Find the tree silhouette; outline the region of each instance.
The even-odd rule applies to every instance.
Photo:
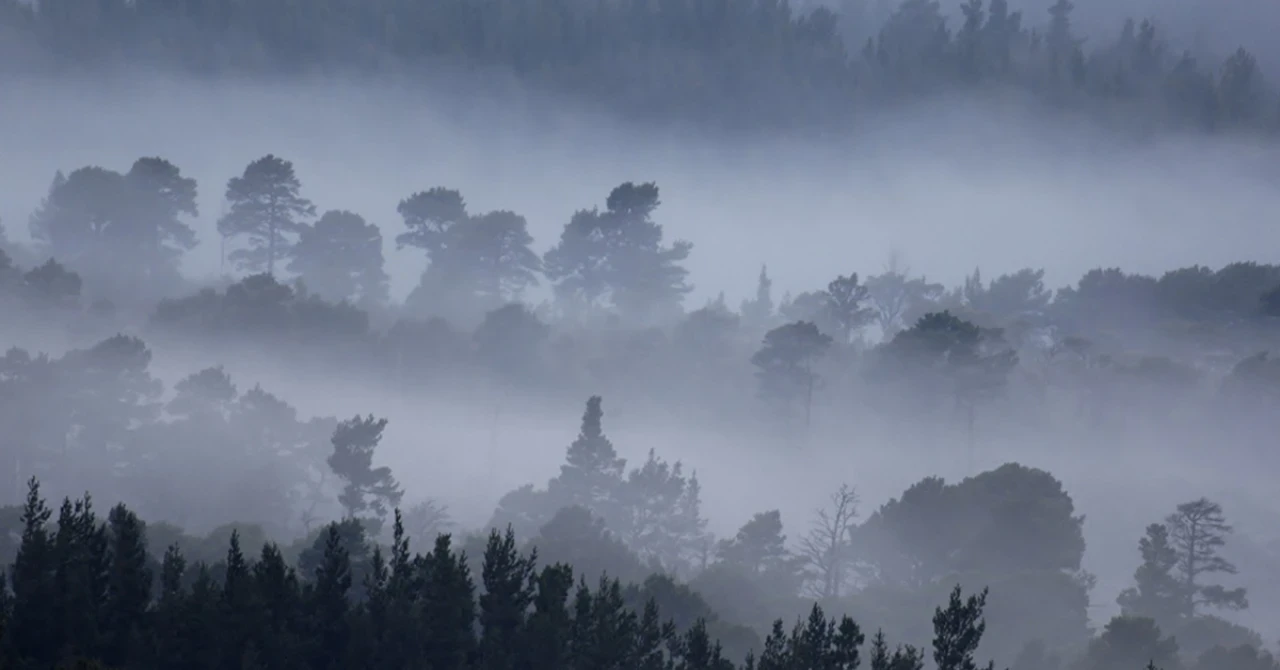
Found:
[[[772,281],[768,275],[767,266],[762,265],[758,278],[755,297],[750,300],[743,300],[740,311],[743,323],[758,332],[768,329],[774,317],[774,305],[772,295]]]
[[[820,598],[839,597],[853,567],[852,537],[855,529],[859,498],[855,490],[846,484],[830,496],[828,507],[817,510],[810,532],[800,542],[801,550],[814,574],[815,582],[812,586],[813,593]]]
[[[299,275],[308,289],[330,301],[349,301],[367,307],[381,305],[387,301],[388,278],[384,268],[381,233],[376,225],[368,223],[360,216],[348,211],[331,210],[324,213],[314,225],[302,227],[288,269]]]
[[[800,321],[775,328],[765,335],[762,348],[753,355],[751,362],[757,369],[756,375],[760,385],[760,394],[767,399],[780,403],[785,409],[797,401],[803,404],[806,427],[810,423],[813,392],[820,376],[812,369],[817,359],[823,355],[832,342],[830,337],[819,332],[817,326],[811,322]]]
[[[852,341],[853,336],[872,320],[874,314],[872,309],[863,305],[869,300],[869,289],[860,283],[856,272],[846,276],[839,276],[828,285],[824,295],[826,316],[839,328],[840,344],[847,344]]]
[[[1170,542],[1168,527],[1162,524],[1150,524],[1138,546],[1143,561],[1134,574],[1135,586],[1127,589],[1121,593],[1117,600],[1126,616],[1147,617],[1159,622],[1169,621],[1184,609],[1185,600],[1182,594],[1183,586],[1173,574],[1179,562],[1178,552]]]
[[[559,476],[551,482],[548,490],[560,506],[578,505],[616,525],[621,513],[617,496],[622,484],[626,460],[619,457],[611,442],[604,433],[602,426],[603,411],[601,396],[593,396],[587,401],[578,436],[566,451],[565,463],[561,467]]]
[[[601,299],[608,297],[611,304],[624,314],[643,320],[675,310],[691,288],[686,281],[688,272],[679,264],[687,259],[693,245],[679,240],[668,246],[663,245],[663,227],[652,220],[651,215],[659,205],[658,188],[654,183],[637,184],[628,181],[612,190],[608,197],[605,211],[592,210],[576,212],[563,230],[557,245],[547,252],[543,260],[547,277],[555,284],[558,295],[563,299],[590,308],[596,307]]]
[[[387,466],[373,467],[372,463],[375,451],[382,438],[382,433],[388,423],[386,419],[376,419],[371,415],[365,417],[357,416],[338,424],[331,439],[334,450],[327,461],[332,471],[345,481],[346,485],[339,499],[348,516],[354,518],[367,511],[372,512],[375,520],[374,529],[375,535],[391,509],[398,505],[403,496],[403,491]]]
[[[1215,574],[1235,574],[1237,570],[1234,564],[1222,557],[1218,552],[1233,529],[1226,521],[1221,506],[1204,498],[1178,505],[1177,511],[1166,519],[1169,541],[1177,556],[1177,574],[1181,583],[1182,617],[1192,617],[1203,606],[1243,610],[1249,606],[1244,587],[1227,590],[1224,586],[1204,584],[1202,578]]]
[[[448,235],[451,229],[468,218],[465,201],[458,191],[441,187],[435,187],[426,191],[417,192],[400,202],[397,209],[408,231],[397,236],[396,243],[398,248],[410,246],[422,249],[428,256],[429,260],[435,260],[448,246]]]
[[[988,593],[986,589],[964,600],[959,585],[952,590],[947,608],[937,608],[933,620],[934,632],[933,657],[938,670],[977,670],[979,666],[975,662],[974,656],[986,629],[983,613]],[[994,661],[987,663],[986,670],[994,670]]]
[[[301,184],[296,176],[291,162],[269,154],[250,163],[241,176],[228,180],[225,197],[231,208],[218,222],[218,231],[225,237],[247,237],[249,247],[232,252],[231,258],[241,270],[274,274],[276,262],[290,256],[297,235],[304,230],[306,218],[314,215],[315,209],[311,202],[300,195]]]
[[[98,167],[79,168],[65,177],[58,173],[41,207],[31,218],[30,229],[33,239],[64,262],[100,277],[125,277],[129,283],[122,288],[135,292],[176,279],[181,255],[196,245],[195,234],[181,217],[196,217],[196,181],[182,176],[177,167],[162,158],[143,158],[136,161],[126,175]]]

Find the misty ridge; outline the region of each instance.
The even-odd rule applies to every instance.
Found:
[[[720,2],[95,2],[0,0],[0,607],[0,668],[741,668],[1274,670],[1280,602],[1274,438],[1280,419],[1280,265],[1273,263],[1278,93],[1263,79],[1273,55],[1252,37],[1268,8],[1177,6],[1143,20],[1143,8],[1048,3]]]

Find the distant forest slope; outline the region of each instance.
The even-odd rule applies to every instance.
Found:
[[[690,121],[740,129],[841,127],[871,107],[948,92],[1015,91],[1057,109],[1082,112],[1144,129],[1172,127],[1212,131],[1274,131],[1280,127],[1280,104],[1265,84],[1259,62],[1247,49],[1223,50],[1221,34],[1208,49],[1196,37],[1165,36],[1160,16],[1117,22],[1114,29],[1090,33],[1076,20],[1072,2],[1056,0],[1043,12],[1003,0],[966,0],[957,15],[935,0],[876,3],[800,4],[798,9],[778,0],[491,0],[328,0],[239,2],[235,0],[43,0],[0,0],[0,69],[22,73],[144,64],[196,74],[288,75],[309,72],[469,72],[479,69],[507,72],[540,90],[598,103],[631,118]]]

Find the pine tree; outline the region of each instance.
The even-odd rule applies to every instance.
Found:
[[[699,619],[677,640],[676,653],[678,661],[675,665],[675,670],[733,670],[733,663],[724,657],[720,643],[711,639],[705,619]]]
[[[349,518],[358,518],[366,511],[373,512],[373,534],[378,535],[388,512],[399,504],[403,496],[403,491],[388,467],[372,467],[374,455],[388,421],[370,416],[364,417],[358,416],[338,424],[331,439],[334,451],[328,458],[327,463],[334,472],[347,483],[339,499]]]
[[[313,584],[310,590],[308,608],[311,614],[310,639],[310,667],[317,669],[331,668],[335,670],[346,667],[346,652],[349,639],[349,592],[352,586],[352,574],[350,560],[337,524],[330,524],[325,531],[325,543],[322,561],[315,571]]]
[[[567,604],[574,584],[572,570],[566,565],[544,566],[536,578],[536,591],[533,601],[533,610],[527,619],[524,638],[526,643],[522,668],[559,668],[567,660],[571,630],[571,617]]]
[[[301,612],[301,592],[295,569],[286,564],[283,556],[276,545],[269,543],[262,547],[259,559],[252,565],[251,576],[262,623],[253,638],[255,652],[267,668],[286,668],[297,664],[299,655],[298,640],[299,635],[298,622]]]
[[[54,569],[56,558],[53,541],[48,526],[52,513],[40,495],[39,483],[33,478],[28,482],[28,490],[22,513],[23,530],[20,545],[10,575],[13,592],[12,602],[13,622],[9,629],[13,655],[22,662],[29,663],[37,667],[50,667],[54,664],[61,642],[56,605],[60,592],[54,580]]]
[[[875,318],[875,311],[866,305],[870,298],[869,290],[864,284],[860,284],[857,272],[846,276],[840,276],[830,282],[823,295],[825,315],[839,330],[840,344],[849,344],[855,335]]]
[[[482,630],[480,642],[480,669],[485,670],[516,670],[518,658],[518,648],[523,642],[521,635],[525,628],[527,613],[535,598],[535,556],[521,556],[516,546],[514,531],[509,527],[502,536],[495,530],[490,533],[483,560],[482,577],[484,589],[479,599],[479,618]]]
[[[198,562],[195,567],[196,575],[185,607],[186,641],[177,660],[180,667],[193,663],[202,670],[212,670],[220,668],[224,650],[220,626],[224,618],[221,592],[214,580],[209,566]]]
[[[1148,617],[1160,622],[1175,616],[1182,610],[1185,601],[1181,594],[1182,586],[1175,577],[1173,573],[1179,562],[1177,551],[1170,543],[1168,527],[1162,524],[1152,524],[1147,527],[1145,536],[1138,542],[1142,561],[1134,574],[1135,586],[1127,589],[1120,594],[1117,601],[1126,616]]]
[[[13,657],[11,640],[7,637],[12,616],[12,596],[9,590],[7,574],[0,569],[0,667],[16,667],[17,663]]]
[[[357,214],[347,211],[332,210],[324,213],[314,225],[302,227],[288,270],[297,274],[309,290],[332,302],[348,301],[367,308],[380,305],[387,300],[388,278],[384,269],[383,238],[378,227]]]
[[[226,199],[230,204],[230,210],[217,224],[219,233],[225,237],[241,236],[248,238],[250,247],[232,252],[231,258],[240,268],[254,273],[261,272],[273,275],[276,262],[289,256],[294,243],[294,236],[304,229],[304,219],[314,215],[315,209],[310,201],[300,196],[300,183],[290,162],[269,154],[247,165],[242,176],[229,179],[226,191]]]
[[[144,623],[150,602],[153,577],[147,552],[145,526],[135,514],[121,504],[113,508],[108,516],[110,566],[106,606],[105,647],[102,660],[110,667],[123,667],[127,661],[140,653]]]
[[[882,630],[877,630],[872,642],[869,659],[869,664],[870,670],[889,670],[890,658],[888,651],[888,647]]]
[[[177,545],[171,545],[166,550],[161,563],[160,580],[160,590],[154,608],[153,647],[150,652],[150,658],[158,670],[178,670],[183,667],[184,659],[189,659],[188,650],[192,648],[192,628],[189,616],[190,606],[182,584],[186,573],[186,562]]]
[[[752,519],[741,527],[734,538],[721,541],[718,548],[718,554],[721,561],[740,570],[745,574],[759,578],[771,584],[781,592],[795,592],[799,585],[803,560],[795,556],[787,549],[782,520],[778,509],[755,514]]]
[[[673,624],[661,622],[657,604],[650,598],[645,603],[635,629],[632,656],[626,663],[626,667],[642,670],[669,670],[668,665],[667,652],[675,637],[675,630]]]
[[[618,456],[611,442],[605,435],[602,428],[602,397],[594,396],[588,400],[578,436],[566,450],[566,459],[557,478],[550,483],[549,491],[556,500],[558,508],[576,505],[586,508],[616,528],[622,513],[617,496],[621,487],[626,460]]]
[[[219,628],[221,632],[220,643],[223,653],[224,663],[229,667],[237,666],[246,652],[254,632],[261,624],[255,606],[255,591],[249,564],[241,548],[238,531],[233,529],[226,554],[225,567],[219,605],[221,617]]]
[[[54,540],[54,578],[58,594],[56,601],[60,630],[58,650],[65,658],[80,655],[95,656],[101,648],[108,580],[108,564],[106,527],[99,523],[93,509],[91,497],[87,494],[73,503],[70,499],[65,499],[60,509]]]
[[[744,300],[740,309],[743,324],[759,333],[769,329],[774,317],[774,305],[772,297],[772,281],[768,275],[766,266],[762,265],[757,282],[756,296],[751,300]]]
[[[820,332],[813,322],[798,321],[771,330],[765,335],[761,349],[752,356],[751,363],[757,368],[756,375],[760,385],[760,393],[762,397],[778,404],[788,417],[793,404],[799,403],[803,409],[806,428],[809,424],[813,395],[820,378],[813,368],[815,363],[831,345],[832,338]]]
[[[966,600],[962,599],[960,586],[956,585],[951,593],[947,609],[937,608],[933,620],[934,630],[933,657],[938,670],[979,670],[974,657],[986,628],[983,612],[986,603],[987,589],[976,595],[972,595]],[[985,670],[994,670],[994,662],[990,662]]]
[[[387,578],[387,617],[386,630],[382,632],[382,648],[378,655],[388,667],[406,667],[413,662],[415,646],[418,639],[418,626],[417,613],[420,576],[409,550],[409,539],[406,535],[402,516],[397,508],[394,516],[393,535],[388,564],[389,574]]]
[[[1227,589],[1219,585],[1203,584],[1204,577],[1215,574],[1236,574],[1236,566],[1220,555],[1219,550],[1233,529],[1226,521],[1221,506],[1204,498],[1178,505],[1177,511],[1166,519],[1170,542],[1177,555],[1177,571],[1181,584],[1182,607],[1181,615],[1188,618],[1194,616],[1200,608],[1206,606],[1239,610],[1249,607],[1245,588]]]
[[[473,660],[476,650],[474,584],[464,555],[453,553],[450,535],[439,535],[433,550],[429,555],[421,557],[417,569],[423,576],[423,618],[427,628],[421,632],[423,656],[428,667],[438,670],[460,670]]]

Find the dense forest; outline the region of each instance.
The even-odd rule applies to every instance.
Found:
[[[1131,540],[1132,579],[1114,599],[1119,615],[1094,622],[1098,580],[1084,568],[1086,520],[1061,481],[1047,470],[1011,462],[953,481],[928,475],[863,516],[858,488],[842,485],[810,520],[785,527],[778,509],[753,510],[731,537],[711,534],[698,472],[654,448],[630,465],[607,435],[603,395],[619,410],[659,405],[675,420],[732,423],[794,453],[877,426],[883,450],[926,444],[970,460],[1010,439],[1112,454],[1158,439],[1164,454],[1194,453],[1207,442],[1264,472],[1276,462],[1265,435],[1275,435],[1280,366],[1267,352],[1280,329],[1280,266],[1251,263],[1175,269],[1156,277],[1099,267],[1055,292],[1036,268],[946,287],[895,263],[879,273],[842,275],[813,290],[776,299],[765,267],[752,297],[733,308],[722,298],[688,310],[690,243],[668,238],[654,183],[625,183],[570,217],[546,254],[535,253],[525,219],[512,211],[473,212],[458,191],[436,186],[404,195],[394,238],[350,210],[317,212],[290,160],[267,154],[227,181],[216,229],[226,250],[227,277],[211,286],[183,277],[181,259],[196,246],[197,183],[162,157],[141,158],[123,171],[91,165],[58,174],[29,224],[30,243],[5,242],[0,268],[5,337],[39,335],[48,350],[9,348],[0,368],[0,563],[8,567],[0,602],[5,667],[136,667],[832,668],[975,669],[978,655],[1017,670],[1134,668],[1275,669],[1263,636],[1233,618],[1253,605],[1241,577],[1267,588],[1275,573],[1244,575],[1231,558],[1238,539],[1221,503],[1193,492]],[[152,361],[156,351],[202,352],[220,360],[260,360],[347,388],[370,383],[414,398],[441,391],[471,399],[570,397],[587,404],[556,476],[509,491],[481,528],[455,528],[446,503],[423,491],[405,505],[406,487],[379,455],[388,421],[378,406],[355,406],[343,416],[310,416],[258,384],[242,390],[222,366],[191,370],[167,383]],[[418,285],[403,303],[389,300],[385,243],[427,261]],[[86,490],[117,505],[100,519]],[[64,499],[55,519],[42,491]]]
[[[935,1],[810,3],[799,10],[780,0],[629,0],[621,1],[553,0],[470,2],[455,0],[332,0],[307,2],[210,0],[39,0],[2,0],[0,14],[0,72],[99,72],[108,67],[155,67],[200,76],[241,75],[279,77],[309,73],[404,74],[447,91],[478,80],[526,84],[534,90],[575,98],[639,120],[692,121],[734,129],[847,127],[886,105],[951,93],[1018,94],[1058,113],[1077,113],[1145,132],[1162,127],[1220,132],[1274,132],[1280,125],[1280,98],[1263,82],[1264,69],[1245,44],[1233,53],[1206,52],[1166,40],[1157,15],[1120,21],[1106,34],[1083,34],[1073,26],[1071,0],[1057,0],[1013,10],[1007,0],[965,0],[956,13]]]

